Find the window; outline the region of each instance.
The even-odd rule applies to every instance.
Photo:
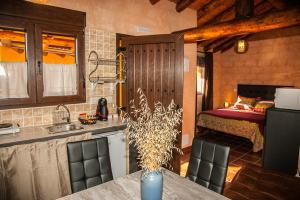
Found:
[[[32,74],[34,77],[34,49],[30,47],[34,42],[33,36],[34,32],[34,26],[29,24],[22,20],[15,20],[10,17],[5,17],[1,16],[0,25],[0,109],[10,107],[17,107],[20,105],[27,105],[35,103],[36,91],[35,86],[34,79],[31,78]]]
[[[26,33],[24,30],[0,28],[0,99],[23,98],[29,98],[27,87],[27,79],[28,81],[27,73],[28,69],[27,60],[26,55],[27,57],[26,48]]]
[[[29,2],[21,2],[18,9],[10,10],[9,6],[4,9],[0,8],[0,109],[35,106],[52,105],[60,103],[74,103],[85,102],[84,73],[84,37],[85,13],[80,12],[57,8],[49,6],[33,4]],[[22,16],[22,6],[28,10],[32,9],[32,13],[25,13],[32,16]],[[12,12],[11,16],[5,15]]]
[[[57,26],[51,27],[43,25],[36,25],[35,31],[36,45],[36,59],[38,75],[37,76],[37,96],[38,102],[44,103],[77,102],[81,102],[85,101],[84,88],[84,43],[83,31],[68,29],[64,26]]]
[[[205,79],[204,78],[204,67],[201,67],[197,66],[197,93],[199,94],[203,94],[204,92]]]
[[[43,57],[42,55],[43,65],[43,86],[44,84],[43,96],[60,96],[77,95],[77,84],[76,71],[77,73],[76,64],[76,38],[74,37],[65,36],[54,34],[42,33],[42,49]]]
[[[205,76],[205,57],[203,53],[197,52],[197,94],[202,94],[204,93],[205,79],[204,74]]]

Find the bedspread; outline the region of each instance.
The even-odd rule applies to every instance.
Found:
[[[262,114],[247,112],[232,111],[225,109],[218,109],[218,110],[202,112],[199,117],[198,126],[203,127],[214,130],[242,137],[249,139],[253,144],[253,152],[257,152],[263,149],[263,129],[265,120],[263,119],[266,117]]]

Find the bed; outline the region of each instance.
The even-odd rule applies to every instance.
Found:
[[[250,140],[253,144],[253,152],[257,152],[263,149],[263,136],[265,120],[265,112],[257,112],[257,110],[242,110],[237,108],[234,106],[232,107],[212,110],[201,112],[198,116],[197,126],[201,131],[206,130],[211,130],[219,132],[233,135],[245,138]],[[239,84],[237,88],[237,95],[249,98],[259,98],[259,101],[274,101],[276,88],[283,87],[287,87],[285,86],[261,85],[249,85]]]

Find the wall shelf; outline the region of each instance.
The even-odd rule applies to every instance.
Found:
[[[126,79],[126,60],[124,55],[122,52],[117,55],[115,61],[114,59],[110,59],[100,58],[99,57],[96,51],[91,51],[88,57],[88,62],[89,62],[95,65],[95,66],[94,70],[92,70],[88,77],[90,82],[95,84],[95,83],[99,84],[110,83],[116,83],[114,84],[124,83]],[[112,77],[108,77],[92,76],[97,70],[99,66],[104,66],[107,65],[116,66],[116,76]],[[120,78],[120,66],[122,69],[122,75]],[[122,59],[122,61],[119,60]]]

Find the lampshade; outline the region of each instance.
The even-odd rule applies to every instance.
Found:
[[[245,53],[248,49],[248,42],[245,40],[244,40],[240,39],[242,40],[237,40],[235,44],[235,52],[238,53]]]
[[[224,107],[227,108],[230,106],[229,102],[225,101],[224,103]]]

